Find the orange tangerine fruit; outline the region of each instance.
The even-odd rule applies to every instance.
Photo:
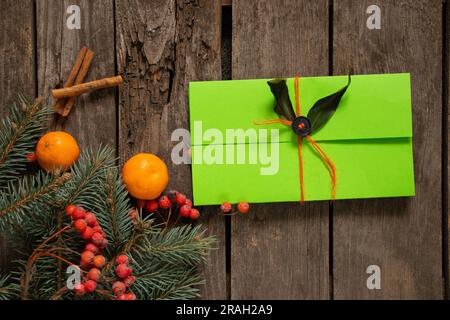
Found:
[[[135,155],[126,162],[122,170],[123,180],[129,193],[134,197],[141,200],[151,200],[159,197],[167,186],[169,180],[168,169],[165,163],[160,158],[153,154],[147,153],[140,153]]]
[[[45,170],[49,172],[53,170],[63,169],[64,170],[68,169],[78,158],[80,151],[77,142],[69,133],[60,131],[54,131],[48,133],[41,137],[36,146],[36,158],[40,166]]]

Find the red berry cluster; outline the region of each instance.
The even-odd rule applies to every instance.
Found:
[[[105,248],[108,244],[105,234],[98,222],[94,213],[88,212],[83,207],[72,205],[66,207],[66,215],[71,218],[73,227],[78,231],[82,239],[86,240],[86,245],[84,250],[81,255],[80,267],[85,270],[88,271],[82,282],[75,286],[74,290],[77,295],[83,295],[86,293],[91,293],[95,291],[99,280],[101,276],[101,269],[105,266],[106,260],[101,251]]]
[[[239,202],[237,206],[237,211],[232,212],[233,210],[233,205],[228,202],[224,202],[220,207],[221,214],[222,213],[231,215],[239,213],[244,214],[248,213],[249,209],[250,208],[248,203],[246,202]]]
[[[129,287],[135,282],[135,277],[131,275],[132,273],[132,268],[128,264],[128,257],[125,255],[119,255],[116,259],[116,263],[117,265],[115,271],[116,275],[120,280],[115,282],[112,286],[112,290],[116,296],[116,300],[136,300],[136,295],[132,292],[126,292]]]
[[[197,220],[200,216],[199,211],[195,208],[193,208],[193,204],[191,200],[187,198],[184,194],[177,191],[170,191],[167,195],[163,195],[158,198],[154,200],[150,200],[144,203],[138,203],[138,206],[145,207],[148,212],[154,212],[158,210],[158,208],[164,209],[166,210],[171,208],[174,204],[178,205],[179,213],[183,218],[188,218],[192,220]]]

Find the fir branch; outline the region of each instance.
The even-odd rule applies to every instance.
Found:
[[[100,205],[95,208],[99,222],[106,233],[109,244],[107,251],[112,255],[119,254],[125,243],[129,240],[133,230],[133,224],[128,214],[131,208],[129,202],[128,193],[116,168],[111,168],[106,172],[104,182],[99,191],[100,202],[96,205]]]
[[[66,173],[60,176],[58,175],[50,175],[39,173],[34,176],[26,176],[19,180],[17,184],[10,182],[0,195],[0,229],[5,229],[6,224],[14,222],[20,223],[22,216],[29,210],[35,210],[37,205],[38,206],[49,204],[60,187],[72,178],[70,173]]]
[[[5,275],[0,277],[0,300],[7,300],[11,299],[17,295],[17,289],[14,285],[14,284],[10,282],[10,277],[9,275]]]
[[[190,225],[186,225],[169,229],[164,232],[149,232],[133,249],[133,254],[141,256],[143,260],[160,261],[170,264],[182,264],[190,266],[195,266],[206,261],[207,256],[211,247],[216,241],[215,237],[204,237],[204,231],[200,231],[201,225],[193,227]]]
[[[9,181],[16,179],[19,174],[23,173],[28,161],[25,154],[34,152],[34,148],[37,141],[47,128],[48,118],[51,113],[50,109],[44,106],[42,98],[37,98],[33,104],[23,96],[19,96],[19,105],[15,104],[11,109],[10,115],[2,120],[0,124],[0,185],[3,185]]]

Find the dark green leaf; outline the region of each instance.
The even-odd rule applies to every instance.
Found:
[[[296,117],[294,112],[292,106],[290,99],[288,90],[285,79],[274,79],[267,82],[276,100],[276,104],[274,108],[275,112],[282,118],[292,121]]]
[[[342,97],[351,83],[351,77],[349,74],[347,85],[338,91],[332,94],[317,101],[314,105],[309,111],[307,116],[311,122],[312,132],[315,132],[321,129],[334,114],[340,102]]]

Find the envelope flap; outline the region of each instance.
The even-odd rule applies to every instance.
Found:
[[[412,137],[412,131],[410,81],[410,75],[405,72],[400,74],[364,75],[352,76],[352,83],[343,97],[335,114],[323,128],[312,134],[315,140],[320,141]],[[214,129],[225,137],[228,129],[279,129],[279,142],[290,142],[295,136],[290,128],[279,124],[259,126],[255,126],[253,121],[278,118],[273,109],[275,103],[274,98],[267,84],[267,79],[247,80],[191,82],[189,88],[191,132],[191,140],[193,145],[201,143],[227,143],[225,139],[221,141],[205,141],[204,137],[198,137],[208,129]],[[325,77],[302,77],[300,81],[300,96],[302,115],[306,115],[316,101],[341,89],[347,82],[347,76],[329,76]],[[291,77],[287,82],[293,107],[295,104],[294,82]],[[202,132],[193,129],[196,121],[201,123]],[[247,143],[257,142],[257,138],[249,135]]]

